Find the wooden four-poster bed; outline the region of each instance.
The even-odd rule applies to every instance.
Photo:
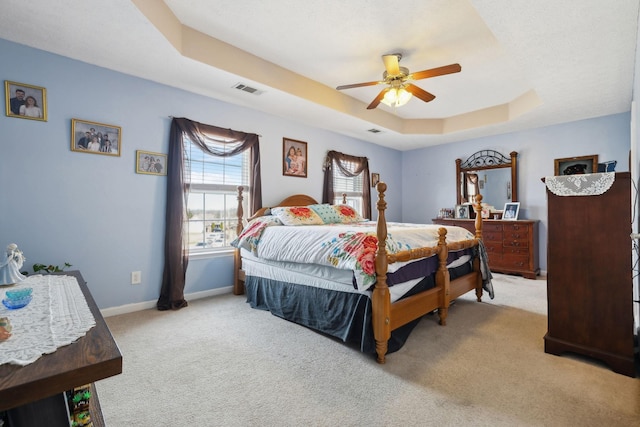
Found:
[[[377,221],[363,221],[356,212],[353,223],[340,215],[353,216],[346,205],[321,205],[311,197],[300,194],[288,197],[274,207],[260,209],[247,220],[247,226],[243,227],[242,187],[238,195],[238,237],[233,244],[236,248],[234,294],[245,294],[252,307],[271,311],[275,315],[349,342],[358,343],[362,352],[376,352],[378,363],[385,363],[385,354],[399,349],[422,316],[437,310],[440,325],[446,325],[448,310],[453,300],[470,291],[475,291],[477,301],[481,301],[484,287],[494,297],[482,243],[481,195],[476,198],[475,235],[459,227],[390,223],[386,219],[385,182],[378,183]],[[434,237],[431,244],[418,246],[413,239],[422,234]],[[309,232],[323,233],[318,243],[305,235]],[[289,259],[287,253],[303,254],[302,261]],[[317,251],[320,258],[306,265],[306,259],[314,259]],[[335,246],[348,239],[348,246]],[[336,232],[335,237],[327,237],[326,232]],[[373,270],[375,261],[375,272],[367,276],[367,269]],[[347,260],[356,267],[349,271]],[[363,279],[356,279],[357,273],[362,273]]]

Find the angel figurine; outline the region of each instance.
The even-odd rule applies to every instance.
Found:
[[[14,284],[24,280],[24,277],[20,271],[26,258],[24,256],[21,250],[20,251],[15,243],[10,243],[7,248],[5,259],[0,261],[0,285]]]

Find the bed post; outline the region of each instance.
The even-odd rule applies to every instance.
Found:
[[[483,197],[480,193],[475,198],[475,203],[473,207],[476,214],[475,217],[475,231],[476,229],[475,235],[476,239],[482,239],[482,229],[483,225],[482,218],[482,204],[481,204]]]
[[[440,298],[440,303],[438,308],[439,324],[445,326],[448,313],[448,309],[450,304],[450,274],[447,268],[448,248],[447,249],[446,238],[447,230],[444,228],[438,228],[438,249],[438,268],[435,279],[436,286],[441,289]]]
[[[240,295],[244,294],[244,284],[240,277],[241,273],[241,265],[240,248],[235,248],[234,253],[234,276],[233,293],[236,295]],[[243,231],[243,208],[242,204],[243,200],[243,186],[237,188],[238,192],[237,201],[238,199],[237,211],[237,223],[236,230],[238,236]]]
[[[383,196],[388,186],[383,182],[379,182],[376,188],[379,194],[377,204],[378,215],[377,222],[377,231],[378,247],[376,252],[375,263],[377,280],[373,291],[372,300],[372,320],[374,336],[376,343],[377,362],[381,364],[385,364],[385,356],[388,349],[388,341],[391,335],[390,324],[390,295],[387,283],[387,273],[388,265],[386,248],[387,230],[385,212],[387,204]]]
[[[473,207],[476,213],[475,224],[475,238],[478,240],[482,240],[482,230],[483,226],[482,215],[482,204],[481,204],[483,197],[480,193],[475,198],[475,203]],[[476,298],[478,302],[481,302],[482,297],[483,293],[483,280],[481,272],[479,257],[476,257],[473,262],[473,269],[477,272],[476,289]]]

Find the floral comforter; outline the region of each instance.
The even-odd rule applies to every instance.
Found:
[[[376,223],[372,221],[354,223],[299,226],[285,226],[275,216],[266,216],[252,220],[237,239],[232,242],[233,246],[251,251],[254,255],[268,260],[318,264],[353,271],[358,290],[366,290],[375,283],[375,254],[378,242],[376,235]],[[386,245],[388,253],[394,253],[415,248],[436,246],[438,241],[438,230],[442,225],[434,225],[399,223],[387,223],[388,233]],[[473,234],[461,227],[447,227],[447,242],[474,239]],[[389,266],[389,272],[395,271],[407,263],[394,263]]]

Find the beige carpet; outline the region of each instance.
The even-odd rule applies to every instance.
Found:
[[[175,312],[144,311],[106,318],[124,357],[123,374],[96,383],[107,426],[400,426],[640,426],[640,380],[614,373],[603,364],[575,356],[555,356],[544,353],[543,338],[546,331],[546,281],[495,274],[496,299],[477,304],[471,295],[458,299],[450,311],[447,326],[438,326],[436,316],[425,316],[401,350],[388,356],[386,365],[378,365],[373,358],[342,343],[248,306],[242,297],[227,295],[192,301],[189,307]]]

